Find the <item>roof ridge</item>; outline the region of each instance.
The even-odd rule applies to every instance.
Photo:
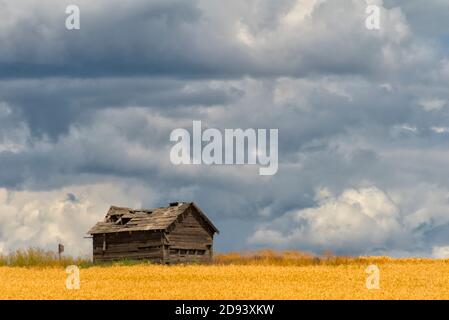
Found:
[[[125,209],[132,209],[128,207],[117,206],[115,205],[111,205],[110,208]]]
[[[99,222],[89,230],[89,234],[127,231],[137,231],[160,230],[165,230],[174,223],[181,214],[182,214],[191,206],[197,209],[207,223],[218,233],[218,231],[208,218],[194,202],[177,202],[180,204],[175,206],[174,205],[163,207],[148,209],[133,209],[126,207],[111,206],[105,217],[105,221]],[[114,224],[115,218],[112,216],[122,216],[125,215],[129,215],[127,217],[132,219],[128,223],[126,230],[124,226]],[[136,223],[131,226],[128,225],[134,221]],[[135,217],[131,218],[132,213],[137,215]],[[146,217],[141,213],[147,213]]]

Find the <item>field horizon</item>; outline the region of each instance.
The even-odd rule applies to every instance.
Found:
[[[317,254],[295,250],[278,250],[267,248],[264,249],[222,252],[215,252],[211,262],[203,263],[197,262],[189,263],[196,265],[266,265],[289,266],[331,265],[359,264],[392,262],[399,263],[403,263],[411,261],[444,261],[449,263],[449,258],[412,257],[396,257],[377,255],[368,256],[360,255],[337,255],[328,250],[321,254]],[[30,247],[25,249],[18,249],[6,254],[0,254],[0,267],[6,266],[11,267],[55,267],[59,266],[64,267],[71,265],[76,265],[81,268],[96,266],[127,265],[150,264],[159,264],[146,260],[121,259],[109,262],[93,262],[91,256],[83,255],[78,256],[62,255],[60,257],[56,251],[46,250],[36,247]]]

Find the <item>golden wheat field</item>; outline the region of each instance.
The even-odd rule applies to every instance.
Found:
[[[221,265],[178,265],[174,266],[152,265],[130,265],[94,266],[80,269],[80,290],[67,290],[65,284],[67,275],[64,267],[0,267],[0,298],[5,299],[449,299],[449,260],[434,260],[412,259],[402,260],[365,258],[336,265],[269,265],[259,264],[235,265],[231,264]],[[366,268],[372,262],[376,263],[380,271],[380,288],[368,290],[366,286]]]

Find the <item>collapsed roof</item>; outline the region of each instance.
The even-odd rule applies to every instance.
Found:
[[[133,231],[147,231],[154,230],[165,231],[169,227],[190,207],[194,208],[211,228],[214,232],[219,233],[218,230],[196,204],[192,202],[188,203],[175,202],[166,207],[151,209],[142,209],[136,210],[124,207],[111,206],[103,222],[99,222],[87,232],[92,235],[97,234]]]

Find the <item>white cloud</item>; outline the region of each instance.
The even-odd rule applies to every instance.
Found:
[[[443,99],[423,99],[419,101],[420,106],[426,111],[436,111],[440,110],[446,106],[447,105],[447,101]]]
[[[236,29],[237,27],[237,38],[243,43],[248,46],[252,47],[255,43],[256,40],[255,40],[253,35],[249,32],[248,27],[241,22],[239,21],[237,24]]]
[[[316,6],[322,3],[326,0],[297,0],[295,4],[285,15],[281,21],[290,26],[298,26],[299,23],[304,21],[306,18],[310,18]]]
[[[449,133],[449,127],[431,127],[431,130],[435,132],[436,133],[442,134],[447,133]]]
[[[449,246],[437,246],[432,248],[432,257],[439,259],[445,259],[449,258]]]
[[[407,125],[408,124],[403,124],[405,125],[400,126],[400,128],[406,131],[409,131],[415,133],[419,130],[416,127]]]
[[[148,203],[153,202],[157,195],[149,189],[138,184],[124,185],[123,183],[112,181],[87,185],[68,186],[58,190],[48,191],[9,191],[3,188],[0,189],[0,234],[2,241],[0,245],[0,250],[7,251],[31,246],[35,246],[55,251],[59,242],[64,243],[67,254],[78,255],[91,255],[91,240],[82,238],[87,236],[86,232],[98,221],[102,220],[110,205],[121,205],[130,207],[141,208],[143,198]]]
[[[317,199],[321,199],[316,207],[287,212],[282,216],[266,224],[259,224],[258,228],[248,240],[250,244],[286,248],[293,248],[318,252],[322,250],[333,250],[340,253],[408,255],[425,255],[437,257],[449,257],[449,242],[447,231],[449,220],[447,213],[449,209],[449,191],[433,185],[420,185],[393,191],[389,194],[375,187],[355,189],[349,189],[337,196],[328,197],[328,190],[322,197],[323,191],[318,190]]]
[[[399,210],[395,203],[383,192],[376,188],[363,188],[358,190],[354,189],[347,190],[337,197],[325,197],[318,207],[289,212],[279,219],[274,221],[274,225],[281,225],[287,228],[273,229],[271,225],[259,228],[248,241],[255,244],[280,245],[290,247],[295,246],[310,248],[317,248],[337,250],[358,251],[363,248],[375,249],[384,247],[389,243],[401,242],[405,234],[399,220]]]

